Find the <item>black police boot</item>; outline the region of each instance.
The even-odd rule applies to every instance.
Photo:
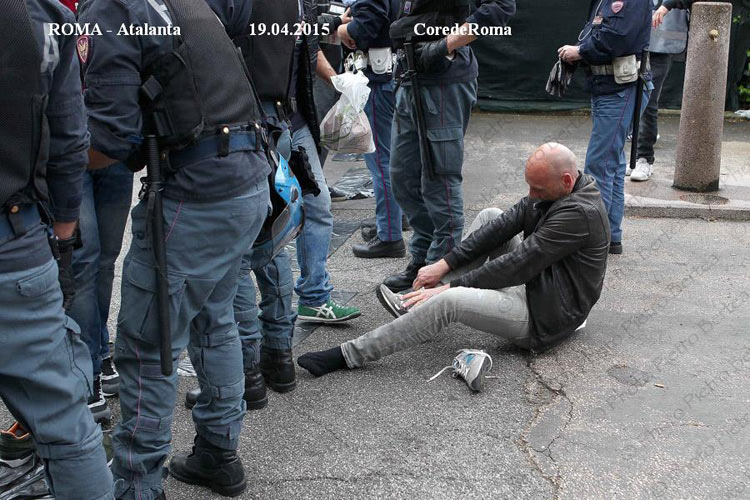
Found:
[[[228,450],[217,447],[210,443],[199,435],[195,436],[193,450],[190,454],[182,454],[174,456],[169,463],[169,473],[178,480],[185,483],[204,486],[223,496],[233,497],[242,494],[246,487],[245,473],[240,458],[235,450]]]
[[[423,262],[415,262],[413,259],[408,265],[405,270],[397,274],[389,276],[383,281],[384,285],[394,292],[398,292],[409,289],[412,285],[417,276],[418,270],[426,264]]]
[[[296,376],[291,349],[282,350],[262,347],[261,354],[260,369],[268,387],[277,392],[284,393],[294,390],[296,386]]]
[[[246,400],[248,410],[256,410],[264,408],[268,404],[268,400],[262,374],[257,370],[245,373],[245,390],[243,398]],[[200,394],[200,387],[189,391],[186,395],[185,404],[186,408],[191,409],[194,407]]]
[[[406,251],[403,239],[395,241],[382,241],[376,236],[363,244],[357,244],[352,247],[354,256],[361,258],[399,258],[404,256]]]

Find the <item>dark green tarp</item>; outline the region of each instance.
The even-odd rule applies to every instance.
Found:
[[[583,71],[577,71],[568,94],[562,99],[549,96],[545,91],[545,85],[551,69],[557,58],[557,48],[566,44],[575,44],[580,30],[586,21],[589,4],[588,0],[518,0],[517,14],[511,19],[512,36],[484,36],[472,44],[479,62],[479,107],[486,110],[555,110],[574,109],[589,106],[589,97],[583,90]],[[728,80],[727,109],[734,110],[739,107],[737,88],[746,60],[746,51],[750,45],[750,0],[733,0],[733,17]],[[660,108],[680,109],[685,66],[684,62],[675,62],[665,84],[660,101]]]

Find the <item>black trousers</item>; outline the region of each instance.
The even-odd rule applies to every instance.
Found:
[[[650,53],[650,61],[652,77],[652,82],[654,86],[652,93],[647,106],[640,119],[639,132],[637,150],[637,159],[646,158],[649,164],[654,164],[654,145],[657,139],[658,129],[658,112],[659,100],[663,85],[671,67],[674,55],[670,54]]]

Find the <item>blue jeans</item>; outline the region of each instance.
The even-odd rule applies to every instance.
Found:
[[[612,242],[618,243],[622,241],[622,221],[624,214],[624,180],[626,169],[626,160],[624,148],[627,133],[631,126],[635,104],[635,94],[636,86],[633,85],[617,93],[595,96],[591,98],[593,127],[587,150],[584,172],[590,174],[595,178],[605,206],[608,211]],[[650,92],[649,88],[644,88],[641,110],[645,109],[649,99]],[[647,87],[651,87],[650,81]]]
[[[101,360],[109,355],[109,332],[107,327],[115,265],[122,245],[123,235],[132,201],[133,173],[124,165],[119,163],[100,170],[86,171],[83,178],[83,186],[79,222],[84,247],[74,251],[73,266],[76,282],[76,295],[68,314],[81,327],[81,337],[88,347],[91,355],[94,377],[101,373]]]
[[[321,192],[317,197],[310,194],[304,195],[305,219],[304,228],[297,241],[297,258],[300,270],[300,276],[296,283],[295,290],[299,298],[299,304],[306,306],[318,306],[328,301],[333,287],[330,282],[330,277],[326,268],[327,259],[333,228],[333,216],[331,212],[331,199],[313,138],[308,127],[305,126],[293,133],[292,140],[293,148],[303,147],[306,151],[316,180]]]
[[[208,203],[193,203],[164,199],[165,238],[166,242],[173,360],[174,365],[185,346],[196,371],[203,396],[192,410],[196,432],[214,445],[226,449],[236,449],[245,411],[242,351],[232,305],[235,297],[242,256],[257,237],[266,214],[269,201],[268,182],[264,179],[245,194],[232,199]],[[116,496],[123,499],[153,500],[162,490],[162,467],[170,451],[171,429],[177,385],[177,372],[166,378],[160,372],[158,314],[155,307],[156,275],[150,239],[146,237],[146,206],[142,201],[132,211],[133,240],[123,267],[121,312],[118,319],[116,349],[117,366],[121,376],[120,397],[122,420],[114,432],[115,461],[113,466]]]
[[[373,180],[373,185],[376,203],[376,218],[377,236],[382,241],[396,241],[402,239],[402,212],[393,195],[390,177],[391,127],[393,121],[394,107],[395,102],[393,89],[394,83],[392,81],[383,83],[373,82],[369,84],[371,91],[365,109],[374,137],[376,152],[365,155],[365,161]]]
[[[44,459],[49,484],[55,497],[61,499],[101,500],[113,498],[111,474],[107,466],[100,427],[95,424],[86,403],[92,389],[90,356],[85,344],[81,341],[78,326],[63,313],[62,296],[58,282],[58,268],[51,256],[47,263],[34,268],[0,274],[0,315],[2,319],[0,330],[0,396],[14,417],[32,434],[38,454]],[[45,237],[40,239],[40,244],[47,244]]]
[[[411,86],[403,86],[398,89],[395,99],[395,116],[391,131],[391,181],[395,198],[406,215],[414,231],[410,244],[412,259],[419,263],[435,263],[460,243],[464,224],[462,186],[463,140],[470,116],[471,109],[476,100],[477,81],[422,87],[421,98],[425,115],[426,131],[435,172],[432,177],[422,167],[415,115],[412,104],[413,92]]]

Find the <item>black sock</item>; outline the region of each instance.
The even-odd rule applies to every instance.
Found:
[[[300,356],[297,360],[298,365],[307,370],[316,377],[318,377],[337,370],[348,368],[340,346],[331,349],[323,351],[311,352]]]

